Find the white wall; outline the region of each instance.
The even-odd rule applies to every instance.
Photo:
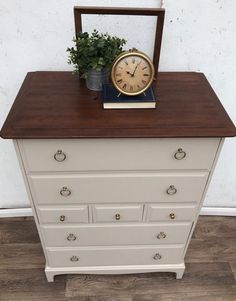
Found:
[[[148,6],[153,7],[158,6],[160,1],[156,0],[105,0],[101,1],[91,0],[76,1],[70,0],[38,0],[0,0],[0,125],[3,123],[27,71],[44,70],[73,70],[67,64],[66,47],[72,45],[71,41],[74,33],[73,14],[73,5],[79,5]],[[204,72],[233,120],[236,122],[235,84],[236,80],[236,20],[235,16],[236,6],[236,0],[166,0],[164,5],[167,11],[165,25],[160,67],[164,71],[199,71]],[[205,202],[205,206],[217,206],[236,207],[235,159],[236,149],[236,139],[227,139]],[[0,139],[0,208],[23,207],[29,205],[11,141]],[[153,33],[155,22],[150,19],[150,24],[144,31],[143,17],[139,17],[135,22],[133,18],[127,19],[119,19],[100,17],[92,22],[88,16],[85,21],[85,29],[97,28],[102,30],[116,33],[122,36],[127,36],[131,46],[137,45],[139,49],[151,53]]]

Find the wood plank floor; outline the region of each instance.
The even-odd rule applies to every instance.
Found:
[[[176,280],[173,273],[154,273],[130,275],[116,275],[112,276],[96,275],[64,275],[56,276],[54,283],[47,283],[44,272],[44,257],[35,225],[32,218],[0,218],[0,301],[55,301],[182,301],[236,301],[236,217],[210,217],[204,216],[200,217],[186,256],[186,271],[182,280]]]

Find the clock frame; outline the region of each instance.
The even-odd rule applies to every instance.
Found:
[[[113,84],[120,93],[130,96],[138,95],[144,93],[151,85],[153,81],[155,72],[154,66],[150,58],[144,53],[135,49],[130,49],[132,50],[122,52],[116,59],[113,64],[111,72],[111,77]],[[135,61],[137,58],[140,59],[139,63]],[[139,65],[144,68],[139,69]],[[145,74],[143,69],[147,70]]]

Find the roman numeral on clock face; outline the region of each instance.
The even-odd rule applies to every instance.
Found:
[[[122,83],[123,81],[124,80],[120,79],[116,82],[118,83]]]
[[[142,79],[142,83],[145,84],[148,82],[144,80],[143,81]]]

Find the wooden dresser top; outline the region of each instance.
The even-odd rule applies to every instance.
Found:
[[[9,139],[20,138],[97,138],[140,137],[144,138],[151,137],[232,137],[236,135],[236,129],[204,75],[200,73],[188,72],[167,72],[159,73],[156,92],[158,98],[157,109],[115,110],[103,110],[100,94],[87,90],[84,82],[70,72],[29,72],[26,77],[6,120],[0,133],[0,137]]]

